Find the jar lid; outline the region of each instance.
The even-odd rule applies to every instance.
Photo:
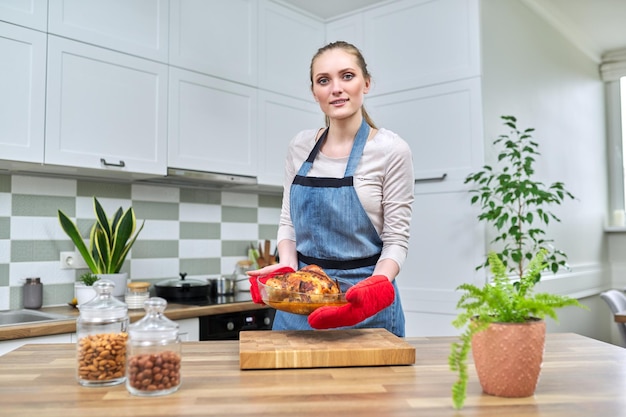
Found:
[[[128,288],[135,291],[141,291],[146,290],[150,287],[150,283],[148,282],[131,282],[127,284]]]
[[[79,309],[81,318],[92,321],[108,321],[108,320],[124,318],[127,316],[128,307],[125,303],[115,298],[112,294],[113,289],[115,285],[112,281],[105,279],[101,279],[92,285],[98,295],[88,302],[81,305]]]
[[[129,336],[132,341],[138,342],[145,341],[149,342],[162,341],[177,341],[179,325],[175,322],[169,319],[163,314],[167,305],[167,301],[159,297],[152,297],[144,302],[144,307],[146,314],[143,318],[129,326]]]

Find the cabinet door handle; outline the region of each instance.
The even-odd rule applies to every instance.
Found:
[[[447,177],[447,173],[444,173],[440,176],[415,179],[415,183],[425,182],[438,181],[443,181]]]
[[[111,163],[107,162],[104,158],[101,158],[101,162],[104,166],[113,167],[125,167],[125,162],[122,160],[119,161],[119,163]]]

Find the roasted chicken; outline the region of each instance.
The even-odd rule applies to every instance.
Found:
[[[281,299],[285,301],[300,301],[305,302],[316,301],[320,296],[340,294],[341,290],[336,281],[331,278],[318,265],[309,265],[297,271],[268,279],[265,284],[272,288],[273,299]]]

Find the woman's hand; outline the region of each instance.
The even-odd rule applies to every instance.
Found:
[[[258,287],[258,283],[260,280],[263,284],[271,277],[291,272],[294,272],[294,269],[283,264],[275,264],[264,267],[258,270],[248,271],[250,286],[250,291],[253,302],[260,304],[264,304]]]
[[[316,329],[325,329],[349,326],[352,326],[374,315],[392,304],[395,298],[395,290],[389,279],[383,275],[374,275],[360,282],[347,290],[346,295],[347,304],[340,307],[321,307],[312,312],[308,317],[308,321],[311,326]]]

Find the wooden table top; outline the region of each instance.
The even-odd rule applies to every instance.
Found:
[[[167,396],[150,398],[130,396],[123,385],[98,388],[82,387],[75,382],[75,345],[68,344],[27,345],[0,357],[0,414],[4,417],[20,416],[73,417],[148,416],[152,417],[221,416],[356,416],[360,417],[417,416],[561,416],[565,417],[626,416],[626,349],[574,334],[548,334],[542,372],[534,397],[514,399],[499,398],[482,394],[474,369],[470,367],[470,378],[465,408],[457,413],[452,407],[450,390],[456,376],[448,367],[447,358],[453,337],[407,338],[408,342],[416,347],[416,364],[408,366],[267,370],[239,370],[238,341],[187,342],[183,344],[182,387],[178,392]]]
[[[621,311],[615,314],[614,315],[614,321],[618,323],[626,323],[626,311]]]

